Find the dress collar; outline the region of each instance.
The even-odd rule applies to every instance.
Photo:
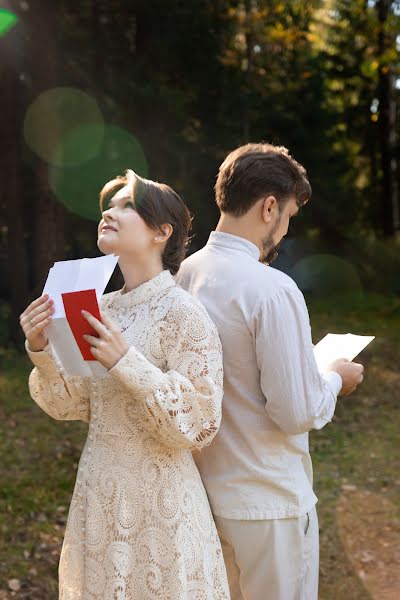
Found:
[[[116,292],[113,301],[117,301],[122,306],[134,306],[148,301],[172,287],[176,285],[175,281],[169,270],[164,270],[148,281],[131,290],[128,292],[122,293],[124,288]]]
[[[258,261],[260,257],[260,250],[254,243],[244,238],[223,232],[216,231],[212,231],[209,238],[207,245],[223,247],[239,251],[247,254]]]

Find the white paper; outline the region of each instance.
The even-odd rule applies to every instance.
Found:
[[[314,353],[319,370],[322,371],[326,370],[328,365],[337,359],[344,358],[351,361],[373,340],[375,336],[364,336],[347,333],[348,334],[332,334],[328,333],[318,344],[314,345]]]
[[[50,270],[43,290],[43,294],[48,293],[50,297],[55,303],[55,311],[53,318],[65,317],[65,313],[61,295],[63,293],[92,289],[96,289],[96,296],[99,303],[99,301],[120,257],[112,255],[88,259],[88,258],[73,260],[55,262],[53,266]]]
[[[109,255],[90,259],[86,258],[74,260],[56,262],[50,270],[42,294],[48,293],[50,298],[54,301],[55,313],[53,313],[52,322],[46,329],[51,347],[67,374],[85,377],[94,374],[98,375],[107,371],[98,361],[84,361],[66,318],[62,297],[64,293],[95,289],[98,303],[120,257]]]

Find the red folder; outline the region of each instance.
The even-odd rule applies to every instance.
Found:
[[[96,293],[94,289],[80,291],[61,294],[65,310],[66,317],[73,334],[84,360],[92,361],[96,360],[90,350],[91,346],[83,337],[84,334],[89,334],[98,337],[97,333],[89,324],[80,311],[85,310],[101,321],[100,312],[97,300]]]

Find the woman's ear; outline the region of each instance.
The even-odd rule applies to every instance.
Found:
[[[276,211],[279,209],[277,201],[275,196],[270,195],[263,200],[262,205],[262,217],[265,223],[268,223],[272,221],[274,217]]]
[[[160,225],[157,232],[155,238],[154,236],[154,241],[157,243],[165,243],[171,236],[173,232],[173,228],[171,224],[167,223]]]

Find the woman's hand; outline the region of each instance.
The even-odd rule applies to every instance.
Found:
[[[125,355],[129,348],[128,344],[120,331],[111,319],[106,315],[101,313],[102,322],[83,309],[82,314],[84,317],[97,333],[99,337],[95,337],[87,334],[83,336],[87,342],[91,345],[91,351],[94,357],[98,361],[109,370]]]
[[[42,351],[49,342],[44,330],[50,323],[54,312],[54,302],[49,297],[47,293],[31,303],[20,316],[20,324],[27,340],[29,344],[29,348],[33,351]]]

